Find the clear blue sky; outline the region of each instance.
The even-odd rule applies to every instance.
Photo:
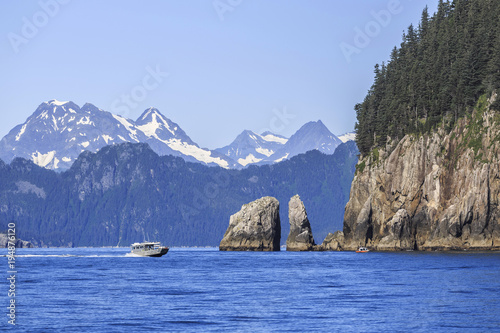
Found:
[[[268,128],[288,137],[306,122],[320,119],[335,135],[353,130],[355,121],[354,105],[363,99],[373,80],[373,66],[388,59],[392,47],[400,44],[403,31],[412,23],[417,25],[423,8],[428,5],[431,12],[435,11],[438,0],[383,0],[317,1],[297,0],[152,0],[146,1],[118,0],[42,0],[38,1],[1,1],[0,17],[0,77],[2,84],[0,91],[1,110],[0,137],[32,114],[40,103],[51,99],[70,100],[81,106],[86,102],[135,120],[149,106],[157,107],[163,114],[181,126],[193,140],[203,147],[216,148],[229,144],[244,128],[259,132]],[[358,29],[369,32],[368,40],[356,37]],[[377,21],[373,14],[383,10],[391,16],[381,15]]]

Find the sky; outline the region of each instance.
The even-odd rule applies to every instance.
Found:
[[[10,1],[2,0],[0,15],[0,100],[1,104],[0,139],[15,126],[24,122],[42,102],[50,100],[72,101],[81,106],[88,102],[104,110],[135,120],[151,105],[177,124],[200,146],[214,149],[231,143],[237,135],[246,129],[261,133],[268,130],[289,137],[306,122],[320,120],[337,136],[354,130],[355,118],[354,105],[362,101],[373,82],[373,65],[388,60],[392,47],[400,45],[403,32],[411,24],[418,25],[423,8],[427,5],[432,14],[436,9],[438,0],[315,0],[148,0],[66,0]]]

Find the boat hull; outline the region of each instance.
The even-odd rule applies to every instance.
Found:
[[[164,247],[164,248],[157,249],[144,251],[142,250],[132,250],[131,254],[132,253],[136,255],[147,257],[160,257],[168,253],[169,249],[168,247]]]

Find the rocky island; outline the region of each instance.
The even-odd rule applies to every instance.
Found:
[[[279,204],[278,200],[272,197],[263,197],[242,206],[241,210],[230,217],[229,225],[219,246],[219,251],[280,251],[281,226],[279,212]]]
[[[294,195],[289,202],[289,214],[290,232],[286,242],[286,247],[287,251],[312,251],[315,245],[310,223],[308,219],[304,204],[298,195]]]

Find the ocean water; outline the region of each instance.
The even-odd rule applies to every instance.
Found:
[[[126,248],[78,248],[74,249],[17,249],[16,268],[16,327],[7,324],[8,303],[7,259],[3,258],[0,265],[4,277],[0,286],[3,313],[0,330],[22,332],[344,332],[500,332],[500,253],[420,253],[416,252],[388,253],[315,252],[299,253],[220,252],[215,249],[172,249],[162,258],[130,257]]]

